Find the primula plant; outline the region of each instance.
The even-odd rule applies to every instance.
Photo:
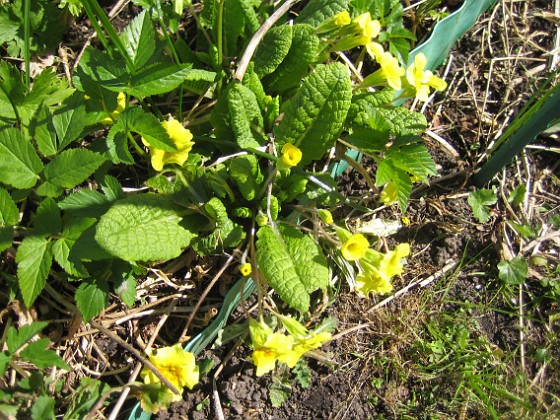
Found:
[[[134,1],[142,10],[119,35],[95,0],[80,2],[98,33],[100,44],[85,48],[70,83],[46,69],[28,84],[20,71],[6,60],[0,64],[0,251],[4,252],[1,275],[27,307],[32,307],[46,290],[64,281],[75,288],[75,303],[85,323],[105,309],[112,294],[130,306],[136,305],[136,281],[151,268],[161,267],[190,249],[200,256],[235,254],[241,276],[257,285],[258,312],[248,321],[249,344],[258,377],[274,370],[279,362],[291,368],[331,339],[331,332],[311,326],[310,315],[333,285],[334,261],[345,260],[355,268],[349,287],[366,298],[392,291],[391,278],[402,273],[404,260],[409,254],[408,243],[382,253],[376,237],[353,232],[328,210],[351,208],[369,210],[353,198],[340,195],[330,169],[342,160],[358,170],[362,165],[344,153],[353,149],[375,161],[376,171],[369,180],[380,204],[393,205],[395,212],[405,212],[414,182],[426,182],[437,170],[420,136],[427,125],[424,115],[393,104],[394,100],[406,98],[426,101],[430,92],[444,90],[446,83],[425,69],[426,58],[419,53],[408,67],[408,53],[415,36],[402,26],[402,7],[397,0],[310,0],[294,15],[286,14],[279,19],[270,3],[247,0],[204,0],[196,10],[185,2],[185,13],[196,13],[196,37],[180,31],[176,23],[183,10],[158,0]],[[145,387],[141,398],[145,409],[152,412],[179,398],[184,387],[191,389],[199,381],[195,356],[175,346],[158,349],[148,357],[153,366],[142,371]],[[77,2],[66,2],[75,14],[80,13]],[[257,31],[264,22],[273,24],[267,32]],[[176,394],[161,382],[162,375],[175,389]]]

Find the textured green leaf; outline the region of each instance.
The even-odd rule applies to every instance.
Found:
[[[262,81],[268,92],[272,91],[284,93],[296,87],[300,84],[302,77],[308,73],[311,64],[315,62],[319,48],[320,40],[315,34],[314,27],[307,25],[298,24],[292,27],[292,41],[288,53],[277,67],[274,72],[264,77]]]
[[[50,338],[42,338],[31,343],[21,351],[20,356],[24,359],[31,362],[40,369],[56,366],[69,371],[70,367],[53,351],[46,348],[50,342]]]
[[[123,31],[120,37],[135,69],[137,69],[146,64],[151,57],[155,50],[155,36],[153,26],[149,14],[145,9],[138,15],[132,21]]]
[[[358,127],[352,130],[352,134],[348,135],[345,139],[345,141],[353,145],[358,149],[362,151],[379,152],[383,150],[390,139],[389,131],[380,131],[367,128]]]
[[[511,284],[520,284],[524,283],[527,278],[528,274],[528,263],[524,257],[519,256],[514,258],[510,261],[502,261],[498,264],[499,274],[499,278],[506,283]]]
[[[226,55],[233,56],[238,54],[238,49],[237,45],[239,38],[244,34],[245,20],[245,11],[241,4],[246,0],[229,0],[223,3],[223,27],[224,51]]]
[[[25,344],[46,327],[49,324],[46,322],[41,322],[37,321],[30,324],[24,325],[18,330],[14,327],[10,327],[7,332],[6,338],[6,342],[8,350],[11,354],[15,353]]]
[[[260,170],[256,156],[252,155],[246,155],[244,156],[240,156],[233,159],[230,164],[230,174],[235,181],[244,198],[249,201],[253,200],[259,191],[264,180],[264,178]]]
[[[107,282],[103,280],[96,280],[88,279],[80,284],[75,294],[76,304],[86,323],[87,322],[99,314],[107,305],[109,293],[109,288]]]
[[[149,193],[130,197],[114,202],[110,209],[101,217],[96,229],[95,238],[99,245],[113,256],[130,261],[146,261],[167,260],[179,256],[184,247],[188,246],[194,234],[180,226],[183,219],[177,212],[171,201],[163,196]]]
[[[62,221],[59,208],[56,202],[51,198],[45,198],[39,205],[35,215],[33,218],[34,234],[47,235],[54,235],[58,233],[62,230]]]
[[[387,88],[378,91],[359,94],[352,97],[352,102],[348,111],[347,118],[347,125],[350,126],[357,124],[364,126],[369,127],[369,117],[372,113],[374,108],[386,106],[390,106],[395,94],[394,90]]]
[[[103,194],[98,191],[86,189],[81,189],[80,191],[70,194],[57,204],[60,208],[77,216],[92,217],[100,217],[110,206],[110,201]]]
[[[349,0],[310,0],[300,13],[295,23],[303,23],[311,25],[315,27],[319,25],[325,20],[339,13],[348,9]]]
[[[245,233],[242,227],[236,223],[235,223],[229,218],[225,205],[217,198],[213,196],[205,205],[205,209],[208,213],[216,222],[216,229],[215,234],[223,245],[227,247],[235,247],[244,239]]]
[[[497,201],[497,197],[494,191],[486,189],[481,189],[471,192],[468,197],[467,201],[471,208],[475,217],[479,220],[480,223],[484,223],[489,220],[490,215],[490,211],[488,206],[495,204]]]
[[[128,148],[128,140],[127,133],[123,131],[120,131],[120,128],[114,125],[109,131],[108,135],[106,140],[109,154],[111,158],[112,163],[117,164],[122,163],[130,165],[134,164],[134,160]]]
[[[112,176],[106,175],[101,183],[101,187],[105,195],[110,202],[120,199],[125,198],[124,192],[121,184],[116,178]]]
[[[311,293],[318,289],[325,290],[329,284],[329,271],[326,260],[319,246],[311,235],[305,234],[298,229],[287,226],[280,228],[283,240],[290,255],[299,278],[308,293]]]
[[[288,25],[283,25],[275,27],[268,31],[256,51],[254,58],[254,72],[261,78],[273,72],[286,57],[290,49],[292,42],[292,26]]]
[[[403,213],[405,212],[412,189],[412,182],[410,177],[406,171],[395,166],[393,161],[385,159],[380,163],[376,174],[376,186],[379,187],[383,186],[390,182],[392,182],[397,191],[397,199],[400,208]]]
[[[281,236],[268,226],[260,228],[257,234],[258,239],[256,256],[258,265],[268,283],[280,297],[285,302],[291,307],[301,312],[306,312],[309,310],[310,298],[305,286],[299,277],[293,261],[289,253],[286,245]]]
[[[23,137],[22,133],[17,128],[7,128],[0,131],[0,180],[4,183],[20,189],[24,189],[33,187],[39,178],[39,174],[43,168],[42,162],[29,141]]]
[[[123,91],[135,97],[142,97],[165,94],[173,90],[189,79],[189,75],[193,71],[191,64],[185,64],[179,65],[168,63],[156,63],[142,69],[142,70],[131,76],[124,86],[112,86],[104,85],[108,89],[117,92]]]
[[[76,92],[63,103],[61,107],[54,112],[52,122],[58,138],[58,151],[62,150],[68,145],[79,137],[85,127],[86,113],[84,98],[82,92]]]
[[[418,178],[423,182],[428,183],[428,175],[437,175],[437,169],[434,162],[425,146],[421,144],[409,144],[402,147],[394,149],[390,149],[386,154],[385,158],[392,161],[395,167],[399,168]]]
[[[56,418],[54,410],[55,404],[56,402],[54,398],[46,395],[40,395],[35,401],[31,410],[31,416],[33,420],[51,420]]]
[[[39,195],[53,196],[52,191],[55,189],[73,188],[85,180],[97,170],[105,161],[105,157],[101,155],[85,149],[70,149],[62,152],[53,159],[44,169],[45,184],[42,185],[36,190]]]
[[[53,123],[53,117],[48,107],[46,106],[42,106],[30,123],[29,130],[30,135],[35,139],[39,152],[46,156],[52,156],[57,153],[58,147],[56,133]]]
[[[8,191],[0,187],[0,226],[13,226],[18,224],[19,220],[19,211],[14,201]]]
[[[26,306],[31,307],[35,300],[44,288],[52,262],[52,257],[51,242],[45,238],[37,236],[30,236],[24,238],[17,251],[16,257],[16,261],[18,265],[17,270],[20,290]]]
[[[129,107],[119,115],[118,120],[109,133],[108,139],[117,132],[134,132],[138,134],[153,147],[164,151],[173,152],[177,150],[169,135],[161,123],[153,114],[146,112],[141,108],[137,107]]]
[[[285,143],[292,143],[301,149],[303,155],[301,164],[304,165],[312,161],[322,158],[326,151],[333,146],[342,129],[351,100],[352,93],[350,79],[345,66],[339,62],[329,65],[318,65],[314,73],[305,78],[302,86],[291,100],[285,106],[283,119],[274,131],[278,149],[282,148]]]

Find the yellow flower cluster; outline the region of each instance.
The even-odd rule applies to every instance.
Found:
[[[297,325],[297,329],[303,332],[303,334],[291,335],[275,332],[265,323],[250,319],[249,327],[253,350],[253,354],[250,358],[257,368],[256,375],[261,376],[275,369],[277,361],[284,363],[291,368],[295,366],[300,358],[306,353],[311,350],[319,348],[323,343],[331,339],[331,334],[327,332],[313,333],[309,333],[303,326],[293,319],[289,318],[289,323]],[[282,317],[285,319],[289,317]]]
[[[168,381],[180,391],[185,387],[192,389],[199,381],[199,370],[194,357],[193,353],[185,352],[179,343],[173,346],[161,348],[152,352],[149,356],[149,360]],[[152,384],[159,383],[160,379],[150,370],[145,368],[140,372],[145,384]],[[169,389],[164,392],[172,394],[172,401],[180,401],[183,397],[174,393]]]
[[[298,165],[302,158],[302,151],[296,146],[290,143],[286,143],[281,149],[282,155],[279,160],[277,164],[278,169],[283,170],[293,167]]]

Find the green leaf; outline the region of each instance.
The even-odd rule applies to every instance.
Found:
[[[101,155],[85,149],[71,149],[62,152],[54,158],[44,169],[44,175],[46,182],[37,189],[37,194],[51,196],[59,194],[52,194],[65,188],[73,188],[85,180],[97,170],[105,161],[105,157]]]
[[[292,389],[290,383],[281,381],[276,378],[270,386],[269,391],[269,396],[271,403],[272,407],[281,407],[286,401],[290,397]]]
[[[19,211],[16,205],[9,192],[4,189],[0,187],[0,226],[13,226],[18,224],[19,220]]]
[[[120,281],[120,285],[118,282],[115,285],[115,291],[124,303],[129,307],[133,307],[136,299],[137,289],[137,282],[134,276],[130,275]]]
[[[19,189],[24,189],[33,187],[39,178],[39,174],[44,167],[40,159],[29,140],[22,135],[21,131],[15,128],[0,129],[0,181]]]
[[[384,159],[379,165],[376,175],[376,186],[379,187],[383,186],[390,182],[392,182],[397,191],[397,199],[400,209],[404,213],[407,207],[409,198],[412,190],[412,181],[406,171],[396,166],[392,160]]]
[[[511,284],[520,284],[524,283],[527,278],[528,274],[528,263],[524,257],[519,256],[514,258],[510,261],[502,261],[498,264],[499,274],[499,278],[506,283]]]
[[[50,343],[50,338],[42,338],[33,342],[32,342],[20,352],[21,358],[33,363],[36,366],[41,369],[56,366],[69,371],[70,367],[53,351],[46,348]]]
[[[254,70],[257,75],[262,78],[276,70],[277,68],[287,55],[292,44],[292,26],[288,25],[281,25],[270,29],[266,34],[255,53],[254,60]]]
[[[309,311],[310,299],[309,293],[319,288],[325,288],[328,284],[328,267],[319,247],[309,235],[305,235],[294,228],[285,228],[282,233],[274,230],[270,227],[266,226],[260,228],[257,234],[257,263],[267,282],[289,306],[301,312]]]
[[[251,201],[255,198],[260,189],[264,179],[259,167],[257,158],[253,155],[247,155],[241,156],[235,158],[231,161],[229,170],[232,177],[235,181],[241,193],[246,200]]]
[[[33,236],[29,236],[24,238],[17,251],[16,257],[16,261],[18,265],[17,270],[20,290],[26,306],[31,307],[35,300],[44,288],[52,262],[51,242],[43,237]]]
[[[480,223],[485,223],[489,219],[490,215],[490,211],[488,206],[495,204],[497,201],[497,197],[494,191],[486,189],[482,189],[470,192],[467,201],[471,208],[475,217],[479,220]]]
[[[7,354],[7,352],[0,352],[0,376],[4,376],[5,373],[8,365],[12,359],[12,355],[11,354]],[[0,406],[0,410],[4,410],[5,405],[4,407],[1,403]],[[15,415],[16,413],[17,415],[17,409],[16,407],[16,412],[13,417],[16,418]],[[8,414],[3,411],[5,414]]]
[[[373,108],[367,116],[367,120],[362,123],[370,128],[382,131],[389,130],[390,134],[394,136],[420,134],[424,132],[427,127],[427,121],[423,114],[409,110],[403,107],[395,107],[393,108]],[[361,121],[356,121],[359,125]]]
[[[302,86],[291,100],[285,106],[283,119],[274,131],[277,143],[277,147],[280,151],[285,143],[291,143],[300,148],[303,154],[301,165],[305,165],[310,162],[322,158],[326,151],[334,145],[342,129],[351,100],[352,93],[350,79],[345,66],[339,62],[329,65],[318,65],[314,73],[305,78]]]
[[[15,327],[10,327],[7,332],[6,338],[6,342],[8,350],[11,354],[15,353],[24,345],[36,335],[44,329],[48,324],[47,322],[40,322],[36,321],[29,324],[25,325],[20,328],[16,331]]]
[[[271,91],[285,93],[299,85],[302,77],[308,73],[310,65],[315,62],[319,50],[320,40],[315,34],[314,28],[308,25],[299,24],[292,27],[292,41],[288,53],[277,67],[275,71],[263,78],[262,83],[266,88],[267,92]]]
[[[358,150],[373,152],[381,152],[389,141],[390,139],[389,131],[380,131],[367,128],[358,127],[352,130],[352,133],[345,138],[345,141],[355,146]]]
[[[433,160],[426,147],[421,144],[409,144],[395,149],[390,148],[385,157],[386,160],[391,160],[395,167],[399,168],[418,178],[424,183],[428,183],[428,175],[437,175],[437,169]]]
[[[139,68],[146,64],[153,54],[155,50],[155,36],[153,26],[151,22],[150,15],[145,9],[138,15],[132,21],[123,31],[120,37],[135,69]]]
[[[72,393],[69,407],[65,415],[65,419],[72,419],[85,418],[98,400],[107,392],[111,389],[110,385],[99,380],[87,377],[81,378],[79,387]]]
[[[524,184],[520,184],[512,191],[508,197],[508,202],[512,204],[515,207],[519,206],[525,199],[525,198],[527,191],[526,187]]]
[[[98,191],[86,189],[82,189],[77,192],[70,194],[57,204],[60,208],[77,216],[90,217],[100,217],[110,206],[110,202],[107,197]]]
[[[100,279],[98,280],[88,279],[82,282],[76,291],[75,296],[77,306],[84,319],[84,322],[87,322],[99,314],[107,305],[109,293],[109,288],[106,281]]]
[[[170,200],[160,195],[148,193],[129,197],[115,202],[111,207],[100,219],[96,229],[95,238],[99,245],[113,256],[130,261],[148,261],[167,260],[179,256],[184,247],[188,246],[194,234],[179,225],[183,220]]]
[[[52,420],[56,418],[54,410],[56,402],[54,398],[45,395],[41,395],[36,399],[34,404],[31,410],[31,418],[34,420]]]
[[[68,145],[79,137],[85,127],[86,113],[84,98],[83,94],[80,92],[76,92],[64,102],[60,108],[55,111],[52,117],[52,123],[58,137],[58,151],[62,150]]]
[[[39,152],[45,156],[52,156],[57,153],[58,148],[55,128],[53,124],[53,117],[48,107],[46,106],[41,106],[40,108],[31,120],[28,128],[30,136],[35,139]]]
[[[130,132],[134,132],[138,134],[153,147],[162,150],[169,152],[173,152],[177,150],[169,135],[159,120],[153,114],[146,112],[141,108],[137,107],[129,107],[119,115],[118,120],[109,133],[108,139],[118,131],[126,133]]]
[[[62,230],[62,221],[59,208],[56,202],[51,198],[46,198],[40,203],[35,216],[33,217],[34,235],[54,235],[58,233]]]
[[[317,27],[324,21],[337,14],[348,9],[349,0],[310,0],[300,13],[296,21],[298,23],[305,23]]]
[[[223,244],[223,246],[230,247],[236,247],[244,239],[245,233],[242,227],[230,220],[225,206],[218,198],[213,197],[205,204],[204,208],[208,213],[216,222],[216,229],[215,234]]]

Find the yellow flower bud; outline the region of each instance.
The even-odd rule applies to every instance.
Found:
[[[360,234],[354,234],[342,245],[341,252],[344,258],[349,261],[353,261],[358,260],[364,256],[369,247],[369,243],[367,239],[364,235]]]

